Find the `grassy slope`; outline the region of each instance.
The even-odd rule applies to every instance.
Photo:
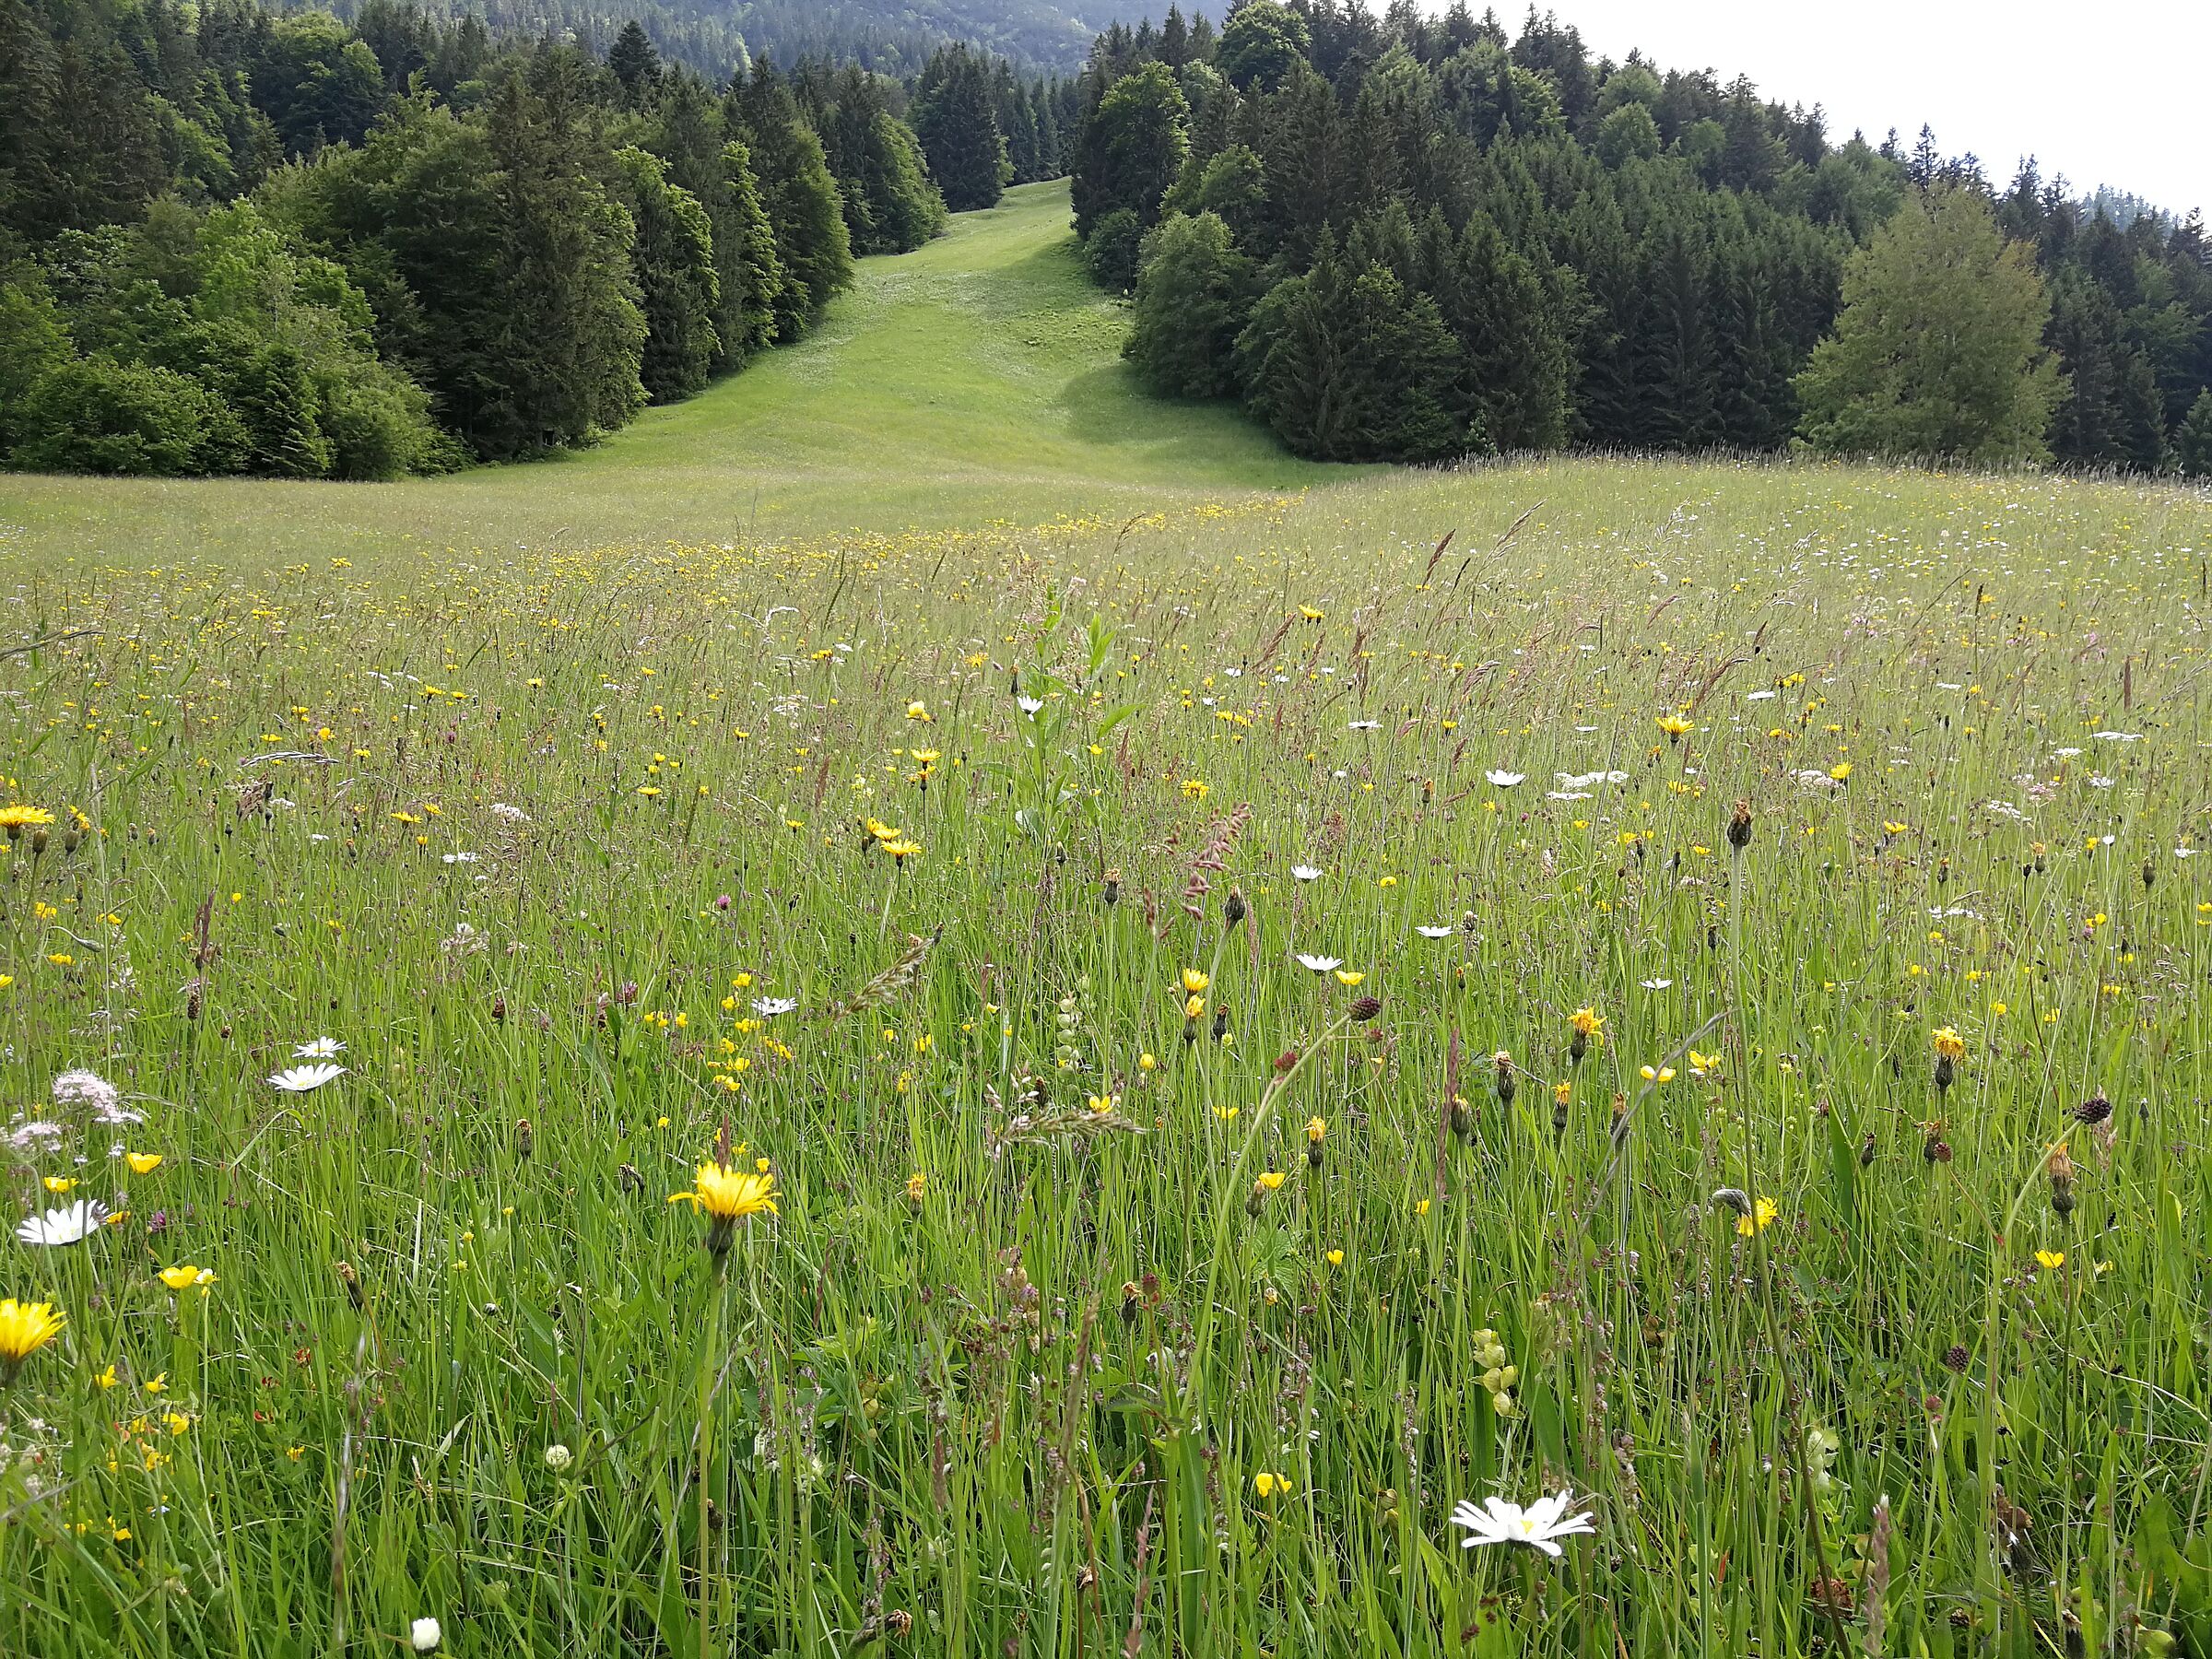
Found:
[[[0,477],[0,549],[159,560],[224,544],[250,555],[359,552],[405,537],[437,546],[499,547],[561,535],[565,544],[727,538],[751,524],[766,532],[966,524],[996,518],[1039,523],[1067,512],[1124,512],[1221,492],[1305,486],[1340,471],[1297,463],[1230,407],[1168,406],[1145,397],[1118,357],[1126,314],[1088,285],[1075,258],[1065,183],[1013,190],[1001,209],[958,217],[948,236],[912,254],[863,261],[859,282],[810,337],[684,404],[654,409],[600,448],[553,461],[394,485],[343,486],[229,480],[172,482]]]

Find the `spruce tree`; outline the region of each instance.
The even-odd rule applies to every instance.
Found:
[[[989,75],[982,63],[963,45],[938,51],[924,72],[913,112],[913,129],[928,159],[930,173],[949,209],[958,212],[994,206],[1012,175]]]
[[[820,140],[801,116],[788,88],[762,59],[747,87],[733,95],[733,102],[776,242],[777,261],[783,279],[773,300],[777,339],[788,341],[806,332],[831,299],[853,280],[851,246],[839,188],[829,169]]]
[[[710,217],[693,194],[669,182],[664,162],[645,150],[632,147],[617,152],[616,161],[634,228],[631,262],[646,330],[639,374],[647,395],[657,403],[687,395],[703,388],[721,352],[714,319],[720,308],[719,280]]]

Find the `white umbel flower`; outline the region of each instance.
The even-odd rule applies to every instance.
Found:
[[[336,1039],[325,1036],[317,1038],[296,1048],[294,1052],[294,1058],[307,1060],[334,1060],[347,1046]]]
[[[426,1617],[416,1619],[411,1623],[409,1640],[413,1650],[418,1653],[430,1653],[439,1647],[442,1634],[441,1628],[437,1618]]]
[[[1470,1500],[1461,1500],[1450,1517],[1452,1524],[1468,1530],[1470,1535],[1462,1540],[1463,1548],[1489,1544],[1519,1544],[1535,1547],[1555,1558],[1564,1555],[1558,1538],[1594,1532],[1590,1512],[1567,1515],[1573,1501],[1571,1491],[1563,1490],[1524,1508],[1493,1496],[1479,1507]]]
[[[107,1206],[99,1199],[88,1199],[28,1217],[17,1229],[17,1237],[27,1245],[58,1247],[77,1243],[97,1231],[108,1218]]]
[[[267,1080],[271,1086],[287,1092],[303,1093],[314,1090],[346,1074],[347,1067],[325,1062],[291,1067],[271,1076]]]

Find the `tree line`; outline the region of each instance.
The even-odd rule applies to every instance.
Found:
[[[1439,17],[1396,0],[1379,17],[1359,0],[1240,0],[1218,31],[1181,14],[1099,36],[1084,75],[1072,166],[1076,226],[1097,279],[1134,297],[1128,355],[1145,382],[1163,395],[1242,398],[1298,453],[1326,459],[1414,461],[1577,444],[1672,450],[1783,448],[2084,465],[2212,476],[2212,249],[2199,217],[2177,221],[2127,197],[2078,202],[2030,161],[1999,191],[1973,156],[1944,158],[1924,127],[1917,147],[1830,139],[1821,111],[1764,100],[1749,82],[1591,57],[1574,29],[1532,9],[1517,37],[1461,2]]]
[[[496,33],[473,15],[447,23],[399,0],[371,0],[347,24],[322,12],[276,17],[241,0],[188,7],[171,0],[0,0],[0,458],[21,469],[381,478],[582,444],[622,425],[646,402],[682,398],[811,327],[865,253],[907,252],[940,231],[949,207],[990,206],[1008,182],[1059,176],[1063,135],[1077,121],[1075,83],[1029,80],[964,46],[939,50],[911,82],[808,59],[780,74],[764,57],[724,86],[665,58],[634,20],[598,55],[568,41]]]

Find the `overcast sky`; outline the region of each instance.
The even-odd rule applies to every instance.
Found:
[[[1893,124],[1909,144],[1925,120],[1947,155],[1972,150],[2001,187],[2025,152],[2037,155],[2046,176],[2061,171],[2080,193],[2104,183],[2142,195],[2180,215],[2200,206],[2212,218],[2212,107],[2205,99],[2212,70],[2212,0],[1852,0],[1818,7],[1764,0],[1553,0],[1561,21],[1576,26],[1593,54],[1620,58],[1638,46],[1662,68],[1712,68],[1724,82],[1747,73],[1770,100],[1825,105],[1837,141],[1859,127],[1876,144]],[[1517,33],[1526,0],[1497,0],[1499,17]],[[1448,0],[1424,0],[1440,12]]]

